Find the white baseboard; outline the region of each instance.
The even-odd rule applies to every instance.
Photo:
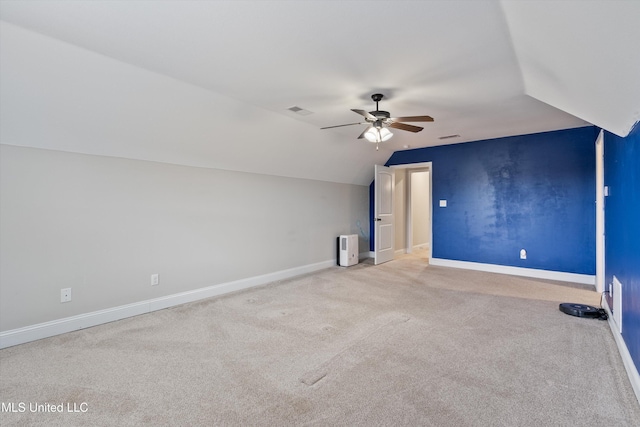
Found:
[[[359,253],[359,261],[362,261],[366,259],[374,257],[373,256],[373,252],[363,252]]]
[[[431,265],[467,269],[488,272],[528,277],[535,278],[561,281],[591,285],[595,286],[595,275],[589,275],[563,272],[517,267],[488,264],[464,261],[452,260],[435,258],[431,258],[428,263]]]
[[[622,336],[619,332],[617,326],[613,320],[613,316],[606,298],[603,293],[602,297],[601,304],[607,313],[608,317],[608,322],[616,343],[625,368],[627,373],[633,390],[639,403],[640,403],[640,376],[638,369],[635,365]]]
[[[11,330],[0,332],[0,349],[17,345],[110,322],[207,298],[221,295],[313,272],[335,266],[337,261],[331,260],[244,279],[157,298],[65,318]]]

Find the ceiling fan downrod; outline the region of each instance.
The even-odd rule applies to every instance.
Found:
[[[380,111],[379,110],[378,104],[381,99],[382,101],[383,95],[381,94],[374,94],[371,96],[372,100],[376,103],[376,111]]]

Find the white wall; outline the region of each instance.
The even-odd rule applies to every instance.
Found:
[[[413,171],[409,173],[411,181],[410,187],[411,189],[411,198],[412,238],[412,242],[413,246],[423,246],[430,243],[431,237],[430,214],[431,208],[429,194],[429,186],[430,171]]]
[[[395,237],[395,250],[405,252],[406,246],[406,184],[407,174],[406,169],[395,169],[394,207]]]
[[[0,157],[0,332],[85,313],[187,291],[291,268],[335,259],[335,239],[340,234],[360,233],[356,221],[368,227],[368,186],[363,186],[193,167],[6,145],[1,145]],[[60,304],[60,288],[72,287],[72,302]],[[160,273],[160,286],[150,287],[151,273]]]

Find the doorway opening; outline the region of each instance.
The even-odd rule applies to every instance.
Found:
[[[395,216],[396,220],[395,227],[395,246],[397,254],[421,253],[421,257],[431,258],[433,245],[432,234],[432,166],[431,162],[392,166],[395,170]]]

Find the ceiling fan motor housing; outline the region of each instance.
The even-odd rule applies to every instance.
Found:
[[[381,120],[390,118],[390,113],[387,111],[383,111],[377,110],[375,111],[371,111],[368,113],[372,115],[377,118],[375,119]]]

